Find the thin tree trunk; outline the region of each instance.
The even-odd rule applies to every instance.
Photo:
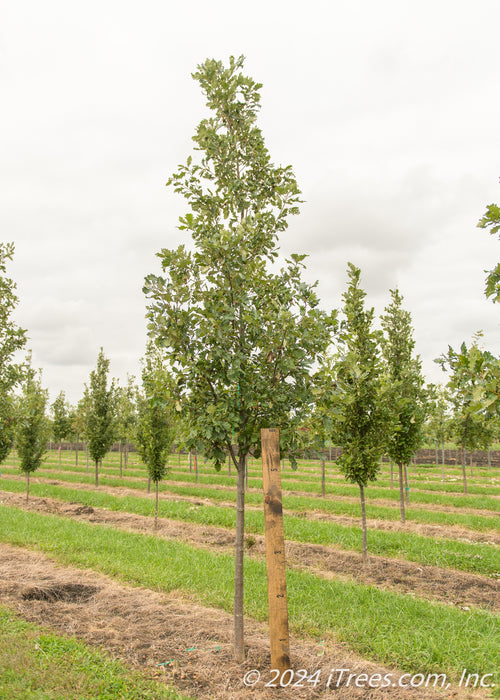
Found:
[[[404,467],[405,484],[405,488],[406,500],[407,505],[410,505],[410,491],[409,482],[408,467],[406,464]]]
[[[438,444],[439,443],[436,443],[435,450],[435,460],[436,468],[438,468],[439,464]]]
[[[95,486],[97,489],[98,485],[98,469],[99,461],[97,460],[95,460]]]
[[[120,440],[119,442],[119,446],[120,462],[119,474],[120,478],[122,478],[123,458],[122,444]]]
[[[192,454],[190,449],[189,451],[189,468],[190,474],[192,471]]]
[[[244,543],[244,518],[245,496],[245,468],[246,456],[241,454],[238,459],[237,482],[237,509],[236,530],[235,553],[235,577],[234,612],[234,655],[237,662],[241,663],[245,660],[244,639],[243,595],[244,591],[243,565]]]
[[[364,488],[362,484],[359,484],[360,492],[361,505],[362,527],[362,556],[364,565],[368,564],[367,541],[367,527],[366,520],[365,501]]]
[[[197,452],[195,449],[194,456],[194,460],[195,476],[195,480],[198,485],[199,482],[199,476],[198,465]]]
[[[403,467],[402,462],[398,464],[399,479],[400,501],[400,513],[401,523],[404,524],[405,522],[405,502],[404,495],[403,472]]]
[[[30,480],[30,471],[26,472],[27,480],[26,500],[27,505],[29,501]]]
[[[463,485],[464,487],[464,494],[467,494],[467,483],[465,459],[465,444],[462,444],[462,457],[463,455],[462,464]]]
[[[159,486],[159,482],[157,479],[155,482],[155,512],[154,529],[157,530],[158,512],[158,502],[159,494],[158,496]]]
[[[444,441],[442,444],[442,478],[443,484],[445,481],[445,452]]]
[[[59,471],[61,471],[61,444],[59,444],[58,453],[58,457]]]
[[[324,498],[325,494],[325,461],[322,457],[321,462],[321,494]]]

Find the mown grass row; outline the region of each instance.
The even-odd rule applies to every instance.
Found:
[[[406,517],[409,522],[449,526],[458,526],[481,532],[496,531],[500,530],[500,516],[490,516],[467,513],[407,508]],[[360,506],[356,498],[353,502],[340,499],[300,496],[295,496],[285,492],[284,497],[284,506],[287,512],[306,513],[312,511],[339,516],[360,517]],[[196,497],[218,502],[236,502],[236,492],[234,487],[215,488],[197,484],[190,486],[176,485],[167,479],[160,484],[160,493],[190,497]],[[366,508],[367,518],[386,520],[396,522],[400,520],[399,503],[393,507],[376,505],[368,501]],[[145,487],[144,477],[139,481],[121,480],[109,482],[109,477],[103,477],[102,486],[126,486],[133,490],[144,491]],[[262,507],[262,491],[246,491],[245,499],[247,504]],[[62,472],[58,480],[67,483],[82,483],[80,478]],[[19,471],[9,469],[8,474],[19,476]],[[35,479],[42,477],[43,473],[37,472]],[[85,484],[89,486],[93,480],[86,480]],[[4,482],[6,473],[4,469]]]
[[[92,697],[101,700],[138,700],[182,700],[185,696],[130,669],[104,652],[91,648],[74,638],[56,634],[39,626],[24,621],[7,608],[0,608],[0,697],[5,699],[56,700],[67,698],[74,700],[87,700]]]
[[[290,570],[287,575],[288,598],[291,629],[296,633],[323,638],[331,636],[367,658],[386,664],[392,664],[408,672],[443,672],[456,681],[466,667],[469,673],[497,673],[493,661],[498,650],[499,617],[483,611],[465,611],[362,585],[332,580],[326,581],[309,573]],[[101,526],[0,506],[0,541],[43,551],[62,563],[99,571],[123,581],[165,592],[182,591],[197,598],[200,603],[232,611],[234,564],[232,556],[197,549],[182,542],[120,531],[108,526]],[[245,613],[259,620],[267,619],[267,582],[264,562],[247,559],[245,563]]]
[[[411,491],[411,500],[413,504],[453,506],[457,508],[487,509],[497,513],[500,509],[500,499],[489,496],[430,493]],[[38,476],[46,478],[55,478],[69,482],[76,482],[80,481],[90,484],[95,480],[92,472],[87,473],[85,468],[72,469],[69,473],[62,470],[42,468],[37,471]],[[145,470],[140,471],[136,477],[127,473],[121,478],[117,476],[106,476],[109,470],[100,471],[99,484],[113,486],[126,486],[133,488],[134,479],[144,484]],[[356,498],[360,495],[358,485],[342,484],[337,485],[326,482],[326,496],[336,495]],[[215,474],[210,475],[199,474],[198,483],[203,486],[235,486],[236,478]],[[399,492],[395,490],[389,490],[370,486],[365,489],[365,496],[368,502],[373,499],[381,499],[399,502]],[[174,472],[169,474],[168,483],[183,483],[192,484],[196,483],[196,475],[192,473],[178,473]],[[314,484],[301,484],[299,491],[305,493],[318,494],[318,486]],[[251,489],[262,490],[262,480],[249,478],[247,486]],[[2,473],[9,475],[19,474],[19,470],[13,467],[2,467]],[[289,488],[291,484],[283,478],[282,483],[283,489],[294,493],[296,489]]]
[[[368,545],[370,553],[375,555],[403,559],[417,563],[449,568],[491,576],[499,575],[499,548],[489,544],[477,543],[472,544],[450,539],[436,539],[405,532],[369,530]],[[335,546],[348,551],[362,551],[362,532],[359,526],[346,526],[326,521],[310,520],[297,516],[287,515],[284,520],[285,538],[290,541]],[[32,485],[31,494],[122,512],[133,513],[150,517],[153,513],[154,505],[151,498],[130,496],[120,497],[100,492],[71,489],[38,483]],[[216,526],[234,530],[236,523],[236,511],[232,508],[204,505],[198,506],[186,501],[162,500],[159,505],[159,517],[199,524]],[[245,529],[248,534],[264,534],[264,517],[262,511],[248,510],[245,517]],[[22,493],[24,485],[21,481],[2,479],[1,485],[6,490]]]

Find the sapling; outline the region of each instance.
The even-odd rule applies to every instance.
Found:
[[[38,469],[44,460],[50,429],[49,421],[45,413],[48,401],[48,391],[42,388],[40,372],[39,376],[29,364],[25,380],[22,385],[22,391],[19,401],[19,416],[16,428],[16,444],[21,470],[26,474],[26,502],[29,503],[30,475]]]
[[[165,350],[176,379],[178,397],[189,428],[187,448],[197,448],[220,469],[228,452],[237,472],[237,516],[235,550],[234,651],[236,660],[244,661],[243,616],[244,491],[246,458],[250,450],[259,455],[261,427],[280,427],[281,450],[293,446],[295,422],[301,419],[301,409],[311,401],[309,368],[329,344],[334,319],[319,309],[314,286],[301,281],[304,255],[291,255],[279,272],[273,265],[278,255],[277,236],[287,228],[287,216],[298,213],[300,193],[291,168],[273,165],[256,121],[259,108],[261,84],[242,74],[243,58],[231,57],[227,68],[217,60],[206,60],[193,75],[206,96],[211,115],[200,123],[193,138],[199,158],[190,156],[168,182],[188,201],[191,211],[181,218],[181,229],[191,233],[190,245],[160,252],[164,276],[148,275],[144,289],[149,299],[149,333]]]

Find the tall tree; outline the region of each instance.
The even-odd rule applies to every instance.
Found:
[[[164,276],[148,275],[144,291],[151,300],[149,308],[149,334],[164,348],[174,373],[183,410],[189,417],[189,443],[197,447],[220,468],[228,451],[237,471],[237,510],[235,572],[235,659],[244,660],[243,625],[244,482],[247,453],[260,451],[260,428],[279,426],[282,451],[293,445],[293,427],[301,417],[301,408],[311,401],[309,367],[328,345],[334,318],[317,309],[318,299],[312,286],[301,281],[304,255],[292,255],[279,272],[274,264],[278,255],[278,234],[286,229],[288,215],[297,214],[300,193],[291,168],[274,166],[256,124],[261,85],[242,74],[243,58],[231,58],[227,69],[220,61],[206,60],[193,75],[205,94],[212,115],[200,123],[193,138],[201,157],[180,166],[168,183],[189,202],[191,212],[181,219],[181,229],[190,231],[194,249],[161,250]]]
[[[399,477],[401,522],[405,523],[405,507],[403,469],[407,466],[417,449],[421,446],[424,436],[423,431],[426,415],[426,395],[419,357],[414,355],[414,341],[410,313],[402,308],[403,298],[397,290],[390,290],[392,300],[381,319],[384,335],[382,339],[382,351],[386,364],[390,387],[388,399],[393,418],[391,431],[388,433],[386,450],[391,460],[398,465]]]
[[[20,328],[12,319],[12,314],[16,307],[19,300],[15,292],[16,288],[15,282],[7,276],[7,262],[13,260],[14,250],[14,244],[0,242],[0,463],[5,459],[11,448],[14,440],[15,414],[13,407],[12,389],[23,380],[25,366],[23,364],[14,362],[15,353],[24,347],[26,343],[26,330]]]
[[[138,416],[136,428],[136,447],[148,470],[149,477],[155,483],[155,530],[157,526],[158,510],[158,490],[159,482],[166,476],[168,459],[176,434],[177,418],[178,412],[176,408],[172,388],[172,380],[169,372],[165,365],[161,350],[149,343],[142,367],[142,391],[137,394],[137,404]]]
[[[61,391],[56,398],[51,407],[53,416],[52,429],[54,441],[59,444],[59,470],[61,467],[61,442],[67,438],[71,431],[71,426],[69,414],[69,406],[64,391]]]
[[[348,269],[349,285],[343,296],[344,303],[343,310],[344,317],[340,324],[339,349],[330,370],[326,372],[326,377],[330,376],[330,387],[326,384],[326,407],[330,403],[330,413],[335,440],[343,449],[342,455],[336,463],[348,481],[359,484],[360,493],[363,541],[363,561],[367,564],[367,532],[364,489],[370,481],[375,480],[380,469],[380,460],[384,449],[385,435],[389,425],[387,407],[384,391],[383,365],[380,354],[381,332],[372,329],[374,310],[365,308],[365,293],[360,286],[360,270],[350,263]]]
[[[46,447],[50,432],[49,422],[45,413],[48,401],[48,391],[42,388],[41,379],[41,372],[38,377],[33,367],[29,366],[22,387],[22,393],[19,400],[19,417],[16,429],[16,446],[20,460],[20,468],[26,475],[26,502],[29,502],[30,474],[37,470],[43,461],[46,451]]]
[[[86,417],[85,433],[88,445],[89,454],[95,465],[95,486],[98,487],[98,472],[99,464],[113,444],[114,434],[114,422],[116,406],[116,393],[114,380],[108,385],[109,360],[104,355],[102,347],[98,356],[96,369],[90,372],[90,385],[85,387]]]

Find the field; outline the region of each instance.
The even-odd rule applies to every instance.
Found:
[[[399,524],[399,490],[391,485],[389,466],[384,464],[380,479],[366,490],[370,564],[362,567],[359,489],[343,480],[334,462],[327,462],[326,496],[322,497],[319,461],[302,461],[295,473],[286,465],[282,473],[292,663],[296,672],[286,688],[265,687],[274,677],[270,674],[261,464],[250,459],[246,500],[245,613],[247,660],[243,667],[232,662],[233,534],[235,522],[236,476],[226,468],[219,473],[199,460],[199,473],[190,470],[187,455],[172,455],[170,475],[160,486],[159,527],[153,532],[154,496],[148,493],[145,469],[133,453],[120,478],[119,455],[110,453],[101,468],[98,489],[94,487],[93,465],[88,471],[82,452],[76,467],[74,452],[62,452],[61,467],[55,450],[31,480],[29,504],[25,496],[26,484],[11,454],[1,467],[0,498],[1,635],[0,698],[199,698],[288,697],[459,698],[499,697],[500,474],[497,468],[475,467],[464,496],[460,467],[447,466],[444,484],[440,468],[423,464],[409,469],[411,489],[406,525]],[[262,677],[251,687],[244,686],[244,674],[255,668]]]

